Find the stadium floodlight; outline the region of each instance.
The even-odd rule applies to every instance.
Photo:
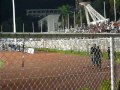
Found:
[[[14,0],[12,0],[13,12],[13,33],[16,33],[16,29],[15,16],[15,4]]]

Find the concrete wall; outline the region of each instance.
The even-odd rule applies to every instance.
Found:
[[[88,39],[72,38],[40,38],[39,40],[27,41],[25,42],[25,46],[27,47],[42,48],[58,49],[59,50],[68,50],[83,51],[89,51],[91,47],[93,44],[97,44],[99,47],[100,45],[100,47],[102,51],[106,51],[108,49],[106,48],[110,46],[110,39],[108,38],[104,38]],[[120,38],[115,38],[114,42],[115,44],[115,49],[116,51],[120,51]]]

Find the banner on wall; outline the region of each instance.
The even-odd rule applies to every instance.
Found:
[[[34,48],[28,48],[28,49],[27,53],[32,54],[34,54]]]

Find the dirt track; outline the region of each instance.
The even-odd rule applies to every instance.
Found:
[[[3,69],[2,67],[0,70],[0,74],[1,78],[0,84],[2,89],[0,90],[81,90],[81,88],[87,87],[91,89],[89,90],[98,90],[100,86],[103,82],[105,80],[110,80],[110,68],[106,66],[108,66],[108,61],[105,61],[105,59],[102,63],[102,68],[100,69],[93,66],[89,58],[90,57],[81,57],[77,55],[71,55],[59,53],[53,53],[41,52],[33,54],[30,54],[18,52],[2,52],[4,51],[0,52],[0,56],[6,63],[6,64]],[[24,67],[22,67],[22,60],[25,60]]]

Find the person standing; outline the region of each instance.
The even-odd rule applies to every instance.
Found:
[[[110,60],[110,55],[111,51],[110,53],[110,47],[108,47],[107,52],[108,56],[108,60]],[[115,59],[116,57],[116,51],[114,51],[113,56]]]
[[[90,52],[91,56],[91,60],[94,66],[95,66],[95,56],[96,48],[96,44],[94,44],[91,48]]]
[[[103,56],[102,53],[101,48],[100,50],[99,46],[97,46],[95,54],[95,60],[96,66],[101,68],[101,61]]]
[[[110,47],[108,47],[107,52],[108,58],[110,61]]]

